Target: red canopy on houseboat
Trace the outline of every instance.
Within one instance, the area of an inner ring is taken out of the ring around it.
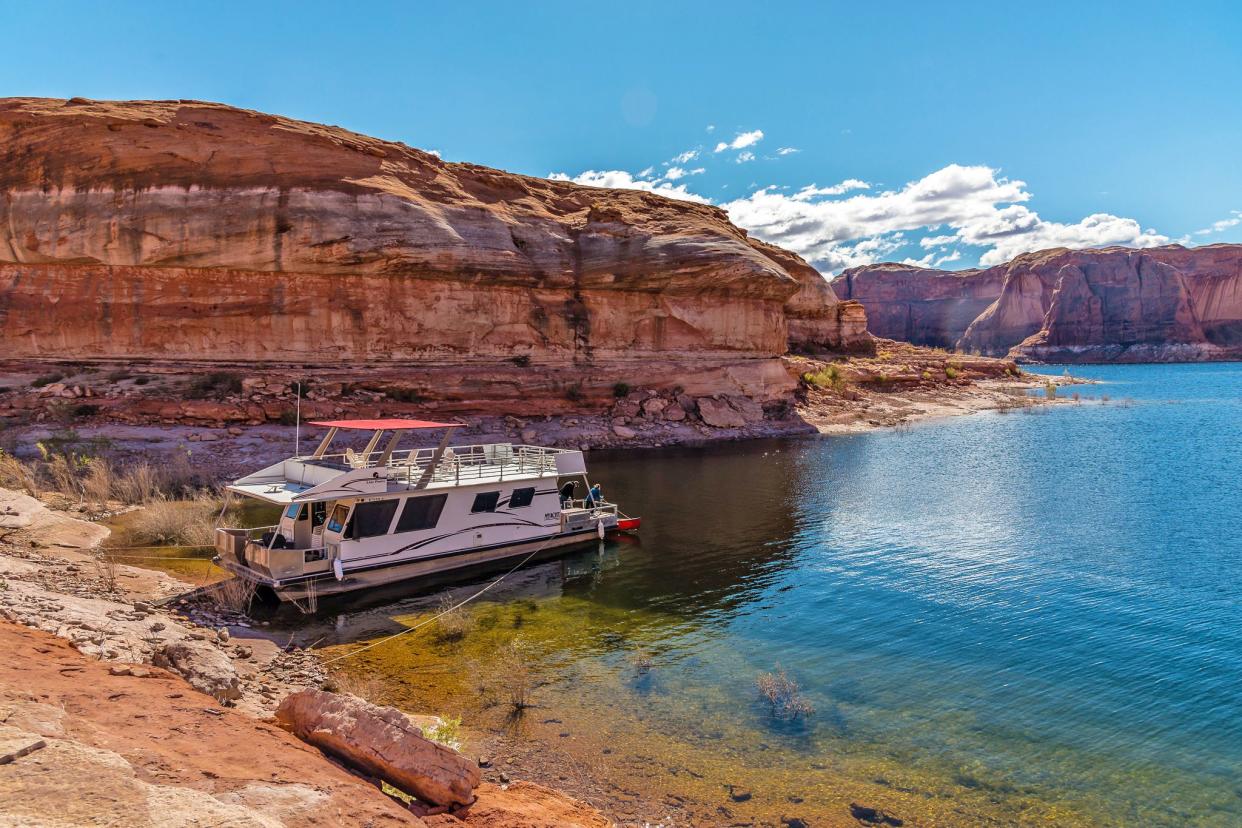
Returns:
[[[461,423],[447,423],[408,419],[385,419],[348,420],[328,421],[311,421],[309,425],[331,428],[365,430],[402,430],[461,427]]]

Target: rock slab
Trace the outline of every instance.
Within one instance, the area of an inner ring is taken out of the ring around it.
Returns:
[[[277,722],[298,737],[360,770],[436,806],[461,806],[473,803],[481,777],[477,765],[456,752],[423,737],[421,730],[402,712],[394,708],[377,706],[353,696],[308,689],[288,696],[275,712]]]

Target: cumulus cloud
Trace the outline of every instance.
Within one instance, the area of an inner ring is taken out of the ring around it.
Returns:
[[[1053,246],[1082,247],[1121,244],[1143,247],[1167,243],[1167,237],[1142,228],[1135,220],[1097,213],[1072,224],[1046,221],[1021,203],[1030,199],[1024,182],[999,176],[997,169],[952,164],[894,190],[835,199],[811,186],[790,197],[769,186],[723,205],[733,221],[762,239],[795,250],[821,268],[831,271],[876,260],[868,256],[887,253],[899,233],[946,226],[955,233],[937,240],[987,248],[980,257],[982,265],[998,264],[1020,253]]]
[[[669,163],[676,164],[685,164],[699,156],[699,149],[692,149],[681,153],[674,157]]]
[[[755,159],[754,153],[749,151],[743,151],[738,154],[736,158],[736,163],[744,163],[752,161]]]
[[[1242,224],[1242,211],[1231,211],[1231,217],[1217,221],[1208,227],[1195,231],[1195,235],[1207,235],[1221,232],[1232,227]]]
[[[710,200],[689,191],[682,185],[673,185],[662,181],[637,178],[627,171],[615,170],[601,171],[589,170],[572,177],[564,173],[553,173],[548,176],[551,180],[571,182],[587,186],[609,188],[641,190],[672,198],[698,203],[711,203]]]
[[[699,167],[700,168],[688,169],[674,166],[669,168],[664,174],[663,178],[669,181],[674,181],[684,177],[702,174],[706,172],[705,168]]]
[[[808,201],[819,196],[826,196],[839,195],[852,190],[861,189],[870,189],[869,183],[856,179],[848,179],[838,184],[823,188],[813,184],[804,187],[791,197],[795,200],[802,201]]]
[[[740,150],[754,145],[764,138],[764,134],[762,130],[757,129],[752,131],[740,133],[730,142],[721,142],[716,145],[714,152],[718,153],[729,149]]]

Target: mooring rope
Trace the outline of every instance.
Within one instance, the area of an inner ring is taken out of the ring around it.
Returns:
[[[510,570],[472,595],[455,605],[447,608],[436,615],[413,626],[360,648],[330,659],[322,660],[321,665],[326,666],[361,653],[417,630],[460,608],[470,602],[478,598],[491,589],[499,584],[523,566],[539,552],[548,546],[553,538],[549,538],[545,543],[536,548]]]

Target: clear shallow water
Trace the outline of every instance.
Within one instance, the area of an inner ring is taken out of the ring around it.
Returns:
[[[518,637],[544,672],[543,699],[581,738],[559,750],[589,752],[604,742],[696,773],[649,784],[709,799],[726,783],[740,780],[761,794],[740,810],[773,820],[796,800],[803,816],[840,815],[840,799],[858,796],[920,820],[1162,825],[1242,823],[1242,364],[1073,368],[1073,373],[1105,383],[1075,389],[1092,400],[1039,412],[965,416],[900,432],[594,458],[592,473],[627,511],[645,517],[640,539],[532,570],[475,611],[478,628],[461,643],[403,640],[369,652],[357,667],[388,677],[408,705],[448,705],[477,691],[453,666],[479,663],[500,644]],[[817,712],[805,725],[776,722],[756,699],[755,676],[779,664],[798,680]],[[334,628],[341,643],[364,640],[427,613],[425,600],[344,614]],[[652,660],[649,673],[634,670],[636,652]],[[482,705],[460,711],[487,722]]]

